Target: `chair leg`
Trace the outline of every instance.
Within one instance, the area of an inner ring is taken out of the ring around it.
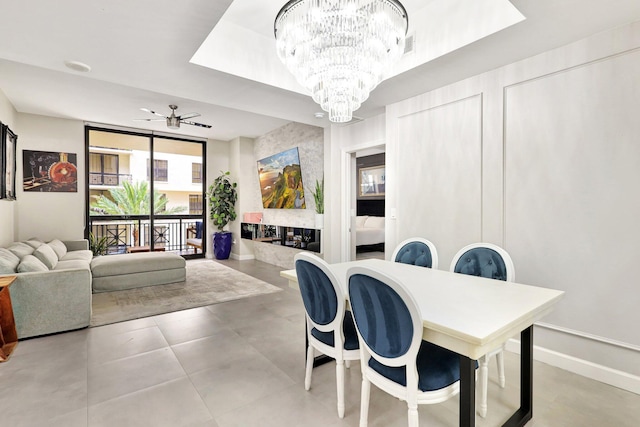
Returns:
[[[504,388],[506,383],[505,373],[504,368],[504,356],[503,351],[501,351],[497,353],[496,357],[496,361],[498,366],[498,370],[499,380],[500,387]]]
[[[480,371],[480,402],[478,410],[481,417],[485,418],[487,413],[487,402],[488,380],[488,361],[487,354],[479,359]]]
[[[360,424],[360,427],[367,427],[368,421],[368,414],[370,395],[370,389],[371,385],[369,380],[367,378],[363,377],[362,383],[361,396]]]
[[[344,362],[344,360],[336,361],[337,399],[337,404],[338,414],[339,418],[344,418],[345,406],[344,399],[344,395],[345,369]]]
[[[418,414],[417,405],[413,408],[408,408],[408,426],[411,427],[419,427],[419,418]]]
[[[350,368],[351,364],[351,360],[345,360],[345,366],[348,370]]]
[[[309,345],[307,349],[307,355],[305,375],[305,391],[310,389],[313,366],[315,354],[314,353],[314,346]]]

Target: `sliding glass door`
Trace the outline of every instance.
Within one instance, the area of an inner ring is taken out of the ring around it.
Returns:
[[[152,251],[172,251],[187,257],[203,257],[206,250],[204,242],[204,174],[205,142],[87,127],[86,132],[86,147],[88,184],[87,207],[87,237],[91,240],[94,253],[105,255]]]

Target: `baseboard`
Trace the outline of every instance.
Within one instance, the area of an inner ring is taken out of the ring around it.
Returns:
[[[534,359],[536,360],[583,376],[640,395],[640,377],[568,355],[557,352],[538,346],[534,346]],[[520,340],[511,339],[507,342],[506,349],[514,353],[520,354]]]
[[[245,255],[239,255],[232,253],[230,255],[231,259],[242,261],[246,260],[250,260],[255,259],[255,255],[251,254]]]

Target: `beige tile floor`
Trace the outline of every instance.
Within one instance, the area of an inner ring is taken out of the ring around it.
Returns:
[[[346,417],[340,421],[335,406],[335,365],[329,364],[314,369],[312,389],[304,392],[304,320],[300,297],[279,275],[280,268],[255,261],[227,261],[226,264],[284,288],[282,292],[132,321],[22,341],[9,362],[0,365],[0,426],[54,426],[69,427],[82,426],[219,427],[358,426],[360,379],[359,364],[355,362],[346,374]],[[640,423],[640,396],[537,362],[534,366],[534,419],[527,425],[534,427],[637,427]],[[518,356],[506,353],[507,387],[503,390],[496,384],[495,369],[490,370],[488,419],[476,418],[479,427],[500,425],[515,410],[518,400]],[[406,405],[372,387],[369,425],[381,427],[407,426]],[[457,426],[458,398],[440,404],[420,407],[420,426]]]

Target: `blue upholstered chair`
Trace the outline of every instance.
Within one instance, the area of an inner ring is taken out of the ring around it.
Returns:
[[[417,405],[439,403],[459,394],[459,381],[460,377],[459,354],[422,340],[423,328],[422,316],[415,300],[398,281],[376,270],[363,267],[352,267],[347,273],[349,288],[349,298],[360,342],[362,375],[361,408],[360,427],[367,426],[370,389],[371,383],[393,396],[407,402],[408,408],[408,426],[417,427],[419,423]]]
[[[392,261],[421,266],[430,268],[437,269],[438,265],[438,258],[437,251],[434,244],[428,240],[418,237],[414,237],[405,240],[398,244],[392,255],[391,259]]]
[[[344,393],[345,361],[356,360],[360,359],[359,344],[351,313],[346,308],[346,298],[328,264],[323,260],[315,255],[307,253],[300,253],[294,257],[299,287],[306,313],[306,319],[308,343],[305,379],[305,389],[310,390],[315,350],[334,358],[336,363],[337,399],[338,416],[343,419],[345,410]]]
[[[478,276],[499,280],[511,282],[515,280],[515,271],[512,259],[506,251],[500,247],[489,243],[476,243],[464,247],[453,257],[450,270],[456,273]],[[499,348],[491,351],[480,359],[480,373],[479,377],[480,389],[480,402],[478,410],[482,417],[486,417],[487,409],[488,365],[490,358],[495,355],[498,368],[499,383],[504,389],[505,381],[503,351],[506,344],[502,344]]]

